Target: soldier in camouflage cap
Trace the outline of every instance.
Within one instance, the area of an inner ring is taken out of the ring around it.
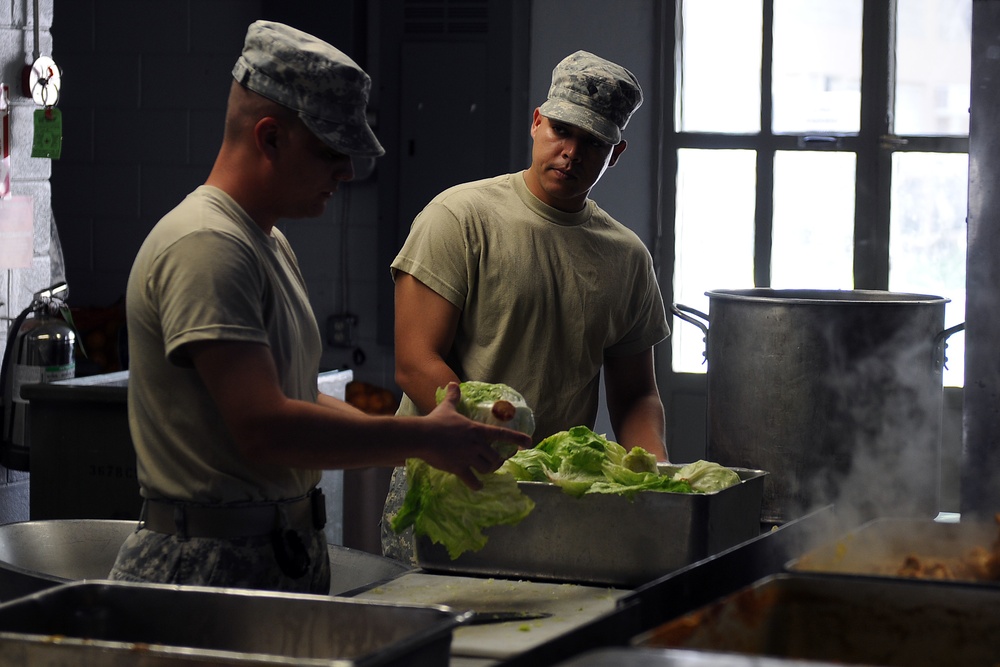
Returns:
[[[460,389],[453,385],[439,411],[416,420],[373,417],[317,390],[323,342],[300,266],[278,220],[319,217],[340,187],[354,177],[353,159],[384,153],[364,118],[371,80],[353,61],[329,44],[285,25],[260,21],[249,26],[242,54],[233,70],[221,145],[206,181],[158,221],[136,255],[126,289],[130,371],[128,390],[129,421],[143,506],[141,521],[122,545],[109,578],[123,581],[249,588],[327,595],[331,582],[323,499],[318,487],[324,469],[393,466],[413,456],[455,474],[475,490],[482,485],[476,475],[495,471],[502,461],[490,443],[496,440],[527,446],[531,439],[519,433],[470,421],[455,411]]]
[[[666,462],[664,411],[655,380],[652,348],[670,333],[650,253],[636,234],[599,207],[589,195],[608,168],[617,164],[627,145],[621,134],[643,99],[637,79],[624,67],[579,50],[554,67],[548,99],[533,110],[531,164],[522,171],[457,185],[434,197],[412,223],[410,234],[391,266],[395,283],[396,382],[405,391],[398,414],[422,414],[434,409],[435,388],[455,379],[507,384],[520,392],[535,412],[535,441],[577,426],[595,428],[602,376],[612,429],[626,448],[641,447]],[[390,523],[407,491],[405,468],[395,470],[383,509],[382,540],[383,554],[408,563],[415,559],[413,533],[395,534]]]
[[[585,130],[609,144],[616,145],[621,141],[622,133],[632,114],[642,104],[642,92],[636,77],[626,68],[582,50],[565,57],[554,69],[547,101],[540,106],[541,115],[565,122]]]
[[[365,157],[383,156],[384,150],[366,121],[366,110],[371,84],[370,78],[353,60],[331,45],[308,34],[283,24],[267,21],[258,21],[249,26],[242,54],[233,68],[233,78],[246,88],[297,112],[305,125],[328,146],[346,155]]]

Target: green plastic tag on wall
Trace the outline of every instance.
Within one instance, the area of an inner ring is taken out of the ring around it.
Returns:
[[[61,112],[55,107],[45,107],[34,112],[34,136],[31,157],[58,159],[61,155],[62,127]]]

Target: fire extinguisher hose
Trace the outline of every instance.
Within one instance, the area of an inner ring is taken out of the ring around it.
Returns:
[[[8,378],[10,366],[13,362],[11,360],[15,351],[15,345],[18,333],[26,318],[32,311],[34,303],[23,310],[13,322],[12,326],[8,329],[8,333],[3,360],[0,366],[0,425],[2,429],[0,433],[0,442],[5,444],[10,441],[4,406],[6,405],[6,392],[8,388]]]

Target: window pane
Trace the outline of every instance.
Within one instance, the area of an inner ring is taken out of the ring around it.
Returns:
[[[761,34],[762,16],[761,0],[687,0],[682,7],[681,52],[678,79],[677,126],[681,132],[700,132],[754,133],[760,130]]]
[[[854,209],[856,157],[853,153],[827,152],[798,152],[778,151],[775,157],[774,200],[771,283],[773,287],[788,288],[849,289],[853,286]]]
[[[963,154],[915,153],[894,153],[893,158],[890,225],[890,290],[935,295],[952,299],[946,308],[946,328],[965,320],[965,283],[966,277],[968,156]],[[949,337],[946,353],[949,361],[944,373],[945,385],[964,386],[964,332]]]
[[[860,128],[860,105],[862,0],[774,0],[773,110],[772,128],[775,133],[791,133],[824,131],[854,133]]]
[[[965,136],[969,130],[969,119],[971,60],[971,0],[897,0],[897,32],[894,130],[896,134]]]
[[[724,288],[744,288],[753,286],[754,223],[756,167],[756,152],[741,150],[683,150],[678,150],[678,166],[674,292],[676,302],[707,313],[709,306],[705,291]],[[701,330],[689,323],[674,318],[672,329],[673,370],[679,372],[705,372],[704,359],[705,345]]]

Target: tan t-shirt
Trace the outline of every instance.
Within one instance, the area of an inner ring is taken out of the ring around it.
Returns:
[[[594,426],[598,409],[600,372],[605,356],[637,354],[663,340],[670,332],[648,249],[633,232],[616,221],[590,200],[580,213],[566,213],[548,206],[530,193],[520,172],[456,186],[435,197],[415,219],[406,242],[392,264],[392,269],[410,274],[462,310],[449,363],[460,379],[504,383],[520,391],[536,414],[535,441],[576,425]],[[414,411],[412,403],[405,397],[401,412]]]
[[[224,191],[202,185],[159,222],[140,248],[130,274],[126,296],[130,363],[128,390],[129,423],[137,457],[139,482],[143,496],[211,503],[223,503],[283,499],[301,496],[321,479],[318,471],[252,464],[240,455],[221,417],[185,352],[186,344],[197,341],[224,340],[262,343],[270,347],[284,392],[289,398],[316,401],[321,339],[294,253],[284,236],[276,229],[268,237]]]

